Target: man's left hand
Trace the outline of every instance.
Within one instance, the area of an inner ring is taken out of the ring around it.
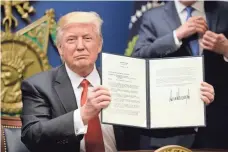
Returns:
[[[218,34],[211,31],[207,31],[203,36],[202,41],[201,40],[200,44],[202,47],[204,49],[215,52],[216,53],[224,55],[226,57],[228,57],[228,39],[222,34]]]
[[[211,103],[212,101],[213,103],[214,97],[215,95],[213,86],[205,82],[202,82],[201,85],[201,98],[207,105]]]

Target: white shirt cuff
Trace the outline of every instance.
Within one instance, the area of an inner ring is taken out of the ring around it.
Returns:
[[[224,56],[224,59],[227,63],[228,61],[228,57]]]
[[[76,136],[83,134],[86,134],[87,132],[88,125],[84,125],[84,124],[81,117],[80,112],[80,107],[78,110],[77,108],[74,112],[74,117],[73,115],[74,121],[74,128]]]
[[[182,46],[182,41],[178,40],[177,36],[176,35],[176,31],[174,29],[173,34],[173,36],[177,49],[180,48],[181,44]]]

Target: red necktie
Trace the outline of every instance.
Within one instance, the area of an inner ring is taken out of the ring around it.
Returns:
[[[86,152],[105,152],[104,144],[103,139],[101,128],[100,120],[99,119],[98,115],[90,120],[89,119],[87,133],[85,135],[85,142]],[[82,107],[85,103],[87,99],[87,95],[88,91],[89,81],[88,82],[85,78],[81,83],[81,85],[83,88],[83,89],[81,97],[81,105]]]

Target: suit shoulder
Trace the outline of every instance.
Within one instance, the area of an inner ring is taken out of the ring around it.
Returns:
[[[225,12],[223,11],[227,12],[228,10],[228,2],[226,1],[205,1],[206,7],[207,9],[211,11],[211,10],[214,11]]]
[[[227,8],[228,6],[228,1],[215,1],[217,2],[219,6],[224,6],[222,7]]]
[[[163,5],[153,8],[151,8],[151,9],[145,12],[144,16],[147,17],[156,16],[161,15],[164,9],[165,5]]]
[[[224,12],[228,12],[228,2],[226,1],[220,1],[216,2],[219,4],[219,9],[220,9]]]
[[[55,68],[53,68],[49,70],[42,72],[36,74],[28,78],[23,80],[23,82],[28,82],[34,84],[44,83],[48,82],[52,82],[58,70],[61,66],[64,66],[62,65],[60,66],[59,66]]]

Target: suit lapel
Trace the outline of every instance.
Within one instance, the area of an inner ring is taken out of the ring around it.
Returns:
[[[181,22],[178,14],[176,9],[174,1],[169,1],[171,2],[166,3],[164,7],[164,13],[163,17],[165,21],[166,19],[166,21],[169,26],[171,30],[172,31],[176,30],[181,24]],[[184,39],[183,42],[183,43],[187,43],[187,45],[184,45],[185,48],[190,55],[192,55],[192,52],[187,40],[188,39]]]
[[[55,81],[55,83],[54,87],[57,93],[60,100],[66,111],[67,112],[73,111],[74,110],[78,108],[77,103],[76,105],[76,100],[72,85],[68,76],[64,65],[62,65],[58,70]]]
[[[212,1],[208,2],[205,1],[204,5],[205,7],[205,12],[208,25],[209,29],[210,30],[214,32],[216,32],[216,29],[219,16],[218,13],[219,12],[216,8],[217,6],[217,2]]]
[[[181,24],[180,19],[177,12],[174,2],[169,2],[165,4],[164,9],[164,13],[163,18],[164,18],[171,29],[172,31],[177,29]]]

